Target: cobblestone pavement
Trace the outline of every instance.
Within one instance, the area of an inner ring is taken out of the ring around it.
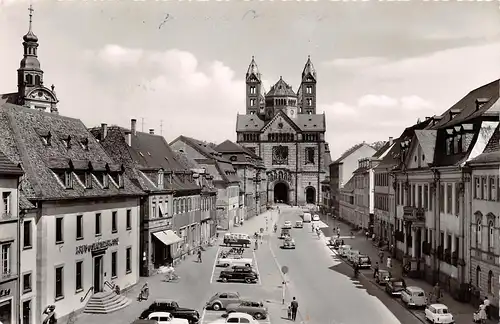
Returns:
[[[369,256],[373,263],[379,260],[379,249],[374,246],[371,239],[366,239],[364,233],[354,232],[354,237],[350,237],[351,228],[348,224],[329,218],[322,214],[321,218],[324,225],[322,229],[325,239],[325,243],[328,238],[332,236],[333,229],[340,227],[341,235],[345,242],[361,252]],[[472,323],[473,314],[476,310],[473,306],[467,303],[462,303],[452,298],[447,292],[443,290],[443,298],[439,301],[448,306],[455,319],[455,324],[468,324]],[[405,277],[404,278],[408,286],[419,286],[427,292],[431,292],[433,287],[427,281]],[[393,259],[391,273],[396,276],[402,274],[402,265],[400,261]],[[362,270],[361,272],[368,280],[381,289],[383,288],[375,283],[373,277],[372,270]],[[411,310],[413,314],[423,322],[427,323],[424,314],[422,310]],[[387,269],[385,261],[380,267],[380,269]],[[487,322],[489,324],[498,323],[492,320]],[[387,252],[385,252],[384,260],[386,260]],[[397,299],[398,303],[401,300]]]

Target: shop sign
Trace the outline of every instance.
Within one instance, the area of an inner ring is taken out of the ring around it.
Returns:
[[[3,297],[9,296],[11,292],[11,289],[1,289],[0,292],[0,298]]]
[[[118,245],[120,239],[116,238],[115,239],[111,239],[97,242],[92,244],[88,244],[82,245],[76,247],[76,255],[83,254],[94,251],[98,250],[102,250],[112,246],[114,246]]]

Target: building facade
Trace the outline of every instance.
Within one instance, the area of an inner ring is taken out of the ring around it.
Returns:
[[[372,233],[374,224],[374,196],[373,192],[374,184],[374,173],[373,169],[375,165],[375,159],[369,158],[363,158],[358,161],[359,168],[355,170],[353,175],[354,181],[354,194],[355,216],[355,220],[354,225]]]
[[[253,57],[246,74],[246,112],[243,116],[238,114],[236,123],[237,143],[261,157],[267,170],[268,184],[267,192],[269,201],[290,203],[296,205],[309,204],[317,204],[321,197],[321,183],[326,177],[327,162],[330,158],[325,158],[327,146],[325,140],[326,122],[324,114],[316,114],[316,95],[317,75],[311,60],[307,60],[301,76],[301,84],[296,92],[281,78],[266,94],[263,89],[261,75]]]
[[[23,173],[22,169],[11,161],[0,150],[0,192],[1,196],[0,207],[0,240],[1,256],[0,279],[0,322],[5,323],[19,323],[19,297],[21,292],[19,288],[19,281],[22,276],[20,264],[20,226],[19,203],[19,184]]]
[[[21,225],[20,234],[21,245],[20,252],[20,275],[19,282],[20,292],[19,313],[21,317],[21,323],[40,323],[41,312],[37,308],[37,286],[36,282],[37,274],[37,245],[35,240],[37,231],[37,209],[26,197],[23,192],[20,192],[19,199],[20,221]]]
[[[20,185],[21,194],[37,209],[28,213],[23,221],[23,244],[27,244],[22,253],[22,261],[35,251],[36,269],[28,279],[29,269],[22,267],[26,275],[26,292],[24,281],[22,301],[31,301],[31,312],[38,312],[26,322],[42,321],[41,314],[48,305],[55,305],[58,319],[83,308],[92,296],[105,290],[109,286],[131,287],[137,282],[139,275],[139,203],[143,193],[124,173],[123,165],[114,163],[80,120],[59,115],[56,105],[57,101],[53,88],[49,90],[43,86],[44,75],[37,57],[38,41],[31,28],[23,38],[24,54],[18,73],[18,92],[2,95],[0,105],[0,149],[13,163],[22,165],[24,175]],[[33,231],[31,242],[27,242],[29,234],[24,235],[31,227]],[[30,295],[29,280],[31,280],[32,292],[36,290],[36,298]],[[30,219],[36,220],[36,224],[26,225]],[[31,243],[34,251],[28,252],[30,248],[27,243]],[[37,213],[35,218],[30,217],[30,213]],[[28,314],[23,309],[23,317]]]
[[[201,189],[194,180],[192,171],[186,168],[176,160],[176,156],[162,136],[156,135],[152,129],[147,133],[136,131],[136,120],[132,119],[129,129],[103,124],[99,127],[91,129],[91,132],[105,150],[115,161],[119,161],[124,164],[126,174],[138,184],[148,195],[141,200],[140,216],[141,268],[141,276],[148,276],[154,273],[159,267],[176,262],[185,254],[190,252],[200,244],[201,236],[201,221],[200,198]]]
[[[472,295],[474,302],[482,301],[486,296],[491,302],[492,314],[498,314],[499,297],[498,293],[499,289],[498,280],[500,276],[500,267],[499,263],[500,253],[500,226],[499,222],[500,204],[500,192],[499,188],[500,182],[499,174],[500,168],[500,150],[499,146],[500,136],[500,130],[498,125],[483,153],[468,162],[469,170],[471,175],[470,182],[466,184],[466,191],[470,192],[471,208],[466,214],[470,216],[470,238],[471,242],[470,253],[470,280],[475,288]]]
[[[354,195],[355,187],[355,178],[353,177],[340,189],[339,202],[339,209],[338,216],[340,219],[349,223],[352,225],[356,224],[356,216],[355,193]]]
[[[340,217],[340,203],[342,200],[342,189],[351,179],[355,170],[359,167],[358,160],[364,158],[369,157],[376,153],[375,149],[364,142],[354,146],[342,154],[338,159],[331,163],[329,165],[330,191],[332,215],[335,217]]]
[[[213,176],[213,183],[217,191],[217,196],[216,207],[217,213],[216,222],[218,227],[225,229],[229,229],[240,222],[244,215],[243,210],[243,203],[239,186],[240,180],[236,171],[230,161],[225,159],[220,152],[218,152],[207,143],[183,136],[180,136],[170,143],[171,148],[176,152],[185,153],[189,158],[194,160],[198,165],[206,170],[209,174]]]

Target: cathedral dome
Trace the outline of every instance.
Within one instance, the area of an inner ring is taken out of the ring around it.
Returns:
[[[26,35],[24,35],[23,40],[26,42],[38,42],[38,38],[30,29]]]
[[[35,57],[31,56],[26,56],[21,60],[20,64],[20,68],[25,69],[41,70],[40,69],[40,64],[39,60]]]

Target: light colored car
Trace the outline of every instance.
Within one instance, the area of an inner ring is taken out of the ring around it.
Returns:
[[[211,309],[215,311],[220,311],[218,310],[224,309],[230,304],[232,304],[240,302],[241,298],[238,292],[218,292],[213,296],[212,296],[208,302],[207,302],[205,307],[208,309]]]
[[[295,223],[295,228],[303,228],[303,221],[301,220],[297,220]]]
[[[301,217],[303,217],[303,221],[304,223],[308,223],[311,222],[312,217],[310,213],[308,212],[304,212],[303,216]]]
[[[351,249],[348,253],[347,258],[349,262],[354,263],[359,255],[360,255],[360,251],[358,250]]]
[[[292,228],[292,224],[291,221],[287,221],[289,220],[285,221],[282,227],[282,228],[286,228],[290,229]]]
[[[404,289],[401,293],[401,299],[403,303],[409,307],[422,307],[427,305],[427,299],[425,293],[425,292],[422,288],[414,286],[409,286]]]
[[[318,214],[315,214],[312,219],[314,221],[320,221],[320,218]]]
[[[251,267],[253,263],[253,259],[251,258],[244,258],[240,256],[236,255],[224,258],[218,258],[216,264],[216,265],[220,267],[239,266],[244,266]]]
[[[376,283],[380,285],[386,285],[387,283],[391,278],[392,277],[390,272],[384,269],[380,269],[378,272],[378,273],[375,278]]]
[[[263,302],[259,302],[247,300],[243,300],[239,303],[229,304],[226,308],[227,314],[235,313],[245,313],[250,315],[255,319],[259,320],[267,318],[268,314],[268,310],[264,306]]]
[[[290,237],[285,239],[284,238],[282,245],[279,247],[282,249],[295,249],[295,240]]]
[[[345,257],[346,257],[351,249],[351,246],[349,245],[341,245],[339,249],[338,250],[338,251],[340,255],[340,256]]]
[[[256,320],[250,315],[245,313],[236,312],[234,313],[228,314],[228,316],[226,319],[225,323],[239,323],[254,324],[258,324],[260,323]]]
[[[189,321],[186,319],[174,318],[170,313],[166,312],[154,312],[150,314],[149,313],[148,320],[153,320],[157,321],[158,324],[189,324]]]
[[[447,306],[443,304],[430,304],[425,310],[425,315],[426,319],[430,321],[432,323],[438,323],[449,324],[454,323],[454,319]]]

